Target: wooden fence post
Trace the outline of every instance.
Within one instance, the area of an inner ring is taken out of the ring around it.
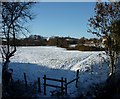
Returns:
[[[63,95],[63,89],[64,91],[63,86],[63,77],[61,77],[61,91]]]
[[[41,92],[41,87],[40,78],[38,78],[38,92]]]
[[[24,77],[25,83],[25,87],[27,87],[27,82],[26,73],[24,73]]]
[[[46,75],[44,75],[44,95],[46,95]]]
[[[76,88],[78,88],[78,84],[79,74],[79,70],[77,70],[76,77],[77,78],[76,81]]]
[[[65,78],[65,93],[67,96],[67,78]]]

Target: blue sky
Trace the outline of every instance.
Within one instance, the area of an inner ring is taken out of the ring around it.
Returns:
[[[47,37],[56,36],[68,36],[78,38],[84,37],[91,38],[96,37],[96,36],[87,32],[88,26],[88,19],[92,16],[94,15],[94,10],[95,2],[37,2],[39,3],[35,4],[33,8],[31,9],[35,16],[35,19],[31,21],[30,21],[28,26],[31,33],[31,34],[35,34]]]

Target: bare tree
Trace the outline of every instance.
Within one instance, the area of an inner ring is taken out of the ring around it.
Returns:
[[[91,33],[96,35],[100,37],[106,37],[107,42],[105,43],[105,47],[106,51],[110,58],[110,74],[113,74],[115,72],[117,53],[116,54],[117,50],[118,49],[116,49],[118,45],[118,43],[116,43],[116,38],[112,36],[114,35],[112,34],[118,34],[120,37],[120,33],[115,33],[114,31],[116,30],[113,30],[118,28],[119,27],[115,26],[116,21],[115,23],[116,20],[120,20],[120,2],[114,2],[110,3],[102,2],[97,2],[94,11],[95,9],[95,14],[93,18],[92,16],[89,20],[89,25],[90,27],[89,32],[91,32]],[[112,28],[110,27],[114,27],[114,29]]]
[[[1,3],[2,5],[2,35],[3,45],[0,50],[1,50],[2,57],[4,62],[3,63],[3,67],[2,71],[3,75],[2,75],[4,80],[4,72],[8,69],[8,65],[10,61],[10,58],[15,55],[13,54],[16,52],[16,48],[15,41],[17,36],[16,35],[24,34],[26,30],[27,32],[28,30],[24,27],[24,23],[28,21],[29,19],[31,20],[33,16],[32,15],[30,12],[30,9],[33,4],[34,3],[28,2],[3,2]],[[13,42],[12,47],[10,44],[11,39]]]

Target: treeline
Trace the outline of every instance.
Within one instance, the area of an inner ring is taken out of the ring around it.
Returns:
[[[94,38],[86,39],[88,38],[83,37],[79,39],[78,38],[64,37],[59,37],[59,36],[47,38],[43,37],[39,35],[29,35],[31,36],[24,38],[14,40],[16,41],[10,40],[10,45],[12,46],[16,45],[14,46],[55,46],[65,48],[69,50],[73,50],[88,51],[96,51],[103,50],[105,49],[101,47],[101,45],[102,39],[98,39]],[[3,40],[3,42],[1,43],[5,44],[7,43]]]
[[[69,45],[73,44],[77,44],[78,43],[78,39],[74,38],[66,37],[51,37],[53,38],[49,38],[47,45],[50,46],[55,46],[64,48],[68,48],[69,46]]]
[[[44,37],[37,35],[31,35],[28,37],[19,39],[15,39],[15,40],[14,42],[11,38],[10,40],[9,43],[11,46],[15,46],[13,45],[18,46],[46,46],[47,42],[47,41]],[[2,43],[3,44],[5,45],[7,42],[3,40]]]
[[[99,45],[99,47],[93,46],[89,46],[81,45],[77,45],[73,48],[76,50],[83,51],[104,51],[104,48],[100,47]]]

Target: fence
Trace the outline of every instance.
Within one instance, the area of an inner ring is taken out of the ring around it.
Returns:
[[[76,78],[75,78],[72,80],[68,82],[67,83],[67,78],[65,78],[61,77],[61,79],[57,79],[51,78],[46,77],[46,75],[44,75],[43,80],[44,80],[43,84],[44,88],[44,95],[46,95],[47,86],[56,88],[60,88],[61,89],[61,93],[64,93],[65,90],[65,95],[67,95],[68,85],[74,82],[75,80],[76,82],[76,86],[75,84],[76,88],[78,88],[78,84],[79,74],[79,70],[77,70],[76,74]],[[56,82],[60,82],[61,84],[61,86],[49,84],[48,85],[47,80],[55,81]],[[41,92],[41,83],[39,82],[41,82],[39,77],[38,79],[38,92]],[[24,73],[24,77],[25,85],[26,88],[28,84],[27,85],[27,80],[26,73]]]
[[[46,95],[46,86],[55,87],[56,88],[60,88],[62,93],[63,93],[63,91],[65,88],[63,84],[65,81],[62,76],[61,79],[48,78],[47,78],[45,74],[43,78],[44,80],[44,84],[43,82],[44,88],[44,95]],[[61,83],[61,86],[54,85],[48,84],[47,85],[47,80],[49,80],[59,82]]]
[[[73,82],[76,81],[76,89],[78,86],[79,73],[79,69],[78,71],[77,69],[76,78],[68,82],[67,83],[67,78],[63,79],[63,77],[60,78],[62,79],[57,79],[45,77],[47,76],[45,74],[43,78],[44,80],[44,84],[43,82],[44,88],[44,95],[46,95],[46,87],[48,86],[58,88],[62,89],[61,90],[61,92],[62,94],[65,89],[65,93],[67,96],[67,86]],[[48,80],[59,82],[61,83],[61,86],[53,85],[47,83],[47,79]]]
[[[25,87],[27,87],[27,80],[26,73],[24,73],[24,77],[25,83]]]
[[[75,81],[76,81],[76,88],[78,88],[78,84],[79,74],[79,70],[77,70],[76,77],[76,78],[70,81],[65,84],[66,86],[70,84]]]

